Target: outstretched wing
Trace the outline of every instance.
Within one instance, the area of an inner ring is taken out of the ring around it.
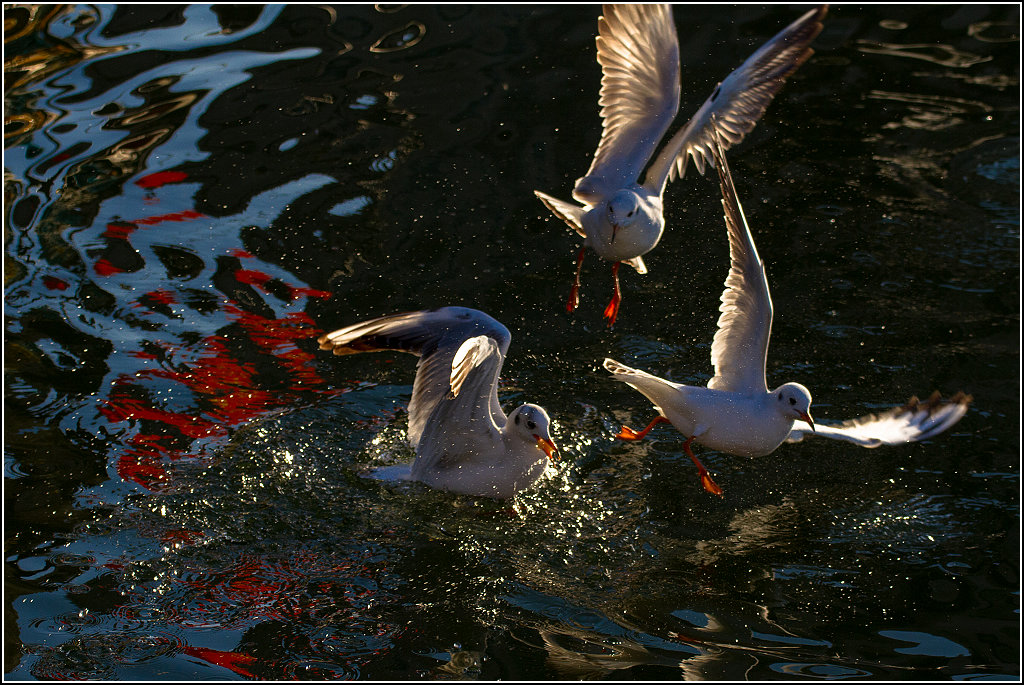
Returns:
[[[599,102],[603,126],[602,137],[587,175],[578,181],[573,196],[578,200],[592,205],[607,199],[616,191],[635,183],[677,114],[679,105],[679,53],[676,29],[670,5],[605,5],[598,21],[597,59],[603,69]]]
[[[767,42],[717,86],[714,91],[688,123],[678,131],[661,151],[645,177],[644,186],[653,192],[661,193],[666,183],[684,175],[689,157],[692,156],[699,172],[704,175],[705,163],[711,163],[712,128],[720,132],[725,150],[741,141],[755,125],[789,76],[813,54],[810,44],[820,32],[828,6],[823,5],[806,13]]]
[[[936,436],[958,422],[966,412],[972,397],[960,391],[948,400],[941,400],[940,393],[936,392],[924,403],[913,397],[907,404],[878,415],[870,415],[832,426],[816,422],[814,431],[802,421],[797,421],[786,441],[797,442],[810,435],[847,441],[869,448],[919,441]]]
[[[475,422],[473,427],[490,426],[496,431],[505,425],[506,418],[500,407],[497,396],[497,381],[511,337],[506,327],[483,312],[461,307],[446,307],[435,310],[400,313],[356,324],[321,336],[318,340],[321,349],[330,350],[339,355],[381,350],[405,351],[419,356],[409,411],[408,442],[418,449],[427,421],[440,422],[456,427]]]
[[[558,217],[565,221],[568,226],[579,234],[581,237],[586,238],[586,233],[582,223],[582,216],[585,211],[584,208],[558,199],[535,189],[535,195]]]
[[[737,196],[720,138],[715,130],[712,136],[712,152],[715,166],[718,170],[726,225],[730,246],[730,269],[721,299],[718,327],[711,348],[711,359],[716,374],[708,383],[708,388],[740,392],[767,392],[765,376],[766,360],[773,315],[773,309],[763,263],[759,257]]]

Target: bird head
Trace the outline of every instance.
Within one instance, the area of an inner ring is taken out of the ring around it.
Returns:
[[[810,413],[810,407],[812,399],[809,390],[804,386],[798,383],[787,383],[774,390],[775,400],[781,413],[792,420],[800,419],[809,424],[814,431],[814,423]]]
[[[613,228],[613,238],[619,228],[628,227],[636,220],[640,207],[640,200],[636,193],[630,190],[624,189],[615,193],[607,203],[608,220]]]
[[[525,442],[533,442],[550,459],[558,451],[550,435],[550,418],[544,409],[537,405],[531,404],[524,404],[514,410],[509,417],[509,421],[515,433]]]

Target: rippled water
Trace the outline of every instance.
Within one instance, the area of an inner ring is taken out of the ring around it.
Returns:
[[[617,426],[651,418],[647,402],[598,368],[607,355],[683,382],[704,382],[728,252],[715,180],[693,174],[669,187],[666,237],[646,258],[649,275],[624,274],[623,312],[610,332],[599,316],[612,288],[606,264],[587,261],[578,313],[564,313],[577,243],[532,195],[535,188],[566,198],[599,140],[596,6],[50,6],[5,6],[5,675],[14,679],[434,678],[827,679],[1018,679],[1020,639],[1020,343],[1019,6],[834,6],[806,62],[729,160],[772,285],[776,309],[768,382],[799,381],[813,389],[817,419],[856,417],[932,391],[973,393],[972,410],[952,431],[926,443],[876,450],[809,440],[755,460],[701,451],[726,496],[706,496],[674,430],[661,428],[640,444],[614,442]],[[562,461],[513,507],[360,477],[367,467],[411,458],[403,437],[415,360],[393,354],[333,358],[316,350],[315,335],[370,316],[447,304],[472,306],[493,314],[514,333],[500,394],[504,404],[537,401],[551,412]],[[687,113],[760,43],[798,15],[792,7],[677,6]]]

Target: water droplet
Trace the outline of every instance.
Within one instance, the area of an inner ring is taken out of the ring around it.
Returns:
[[[425,34],[427,28],[421,23],[413,20],[403,27],[384,35],[369,48],[370,52],[381,53],[393,52],[411,47],[420,42]]]

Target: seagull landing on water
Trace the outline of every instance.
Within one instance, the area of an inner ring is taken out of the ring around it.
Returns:
[[[718,136],[713,135],[711,149],[719,176],[730,247],[731,268],[721,298],[720,315],[710,354],[715,373],[706,388],[674,383],[605,358],[603,366],[616,379],[632,386],[651,401],[660,414],[641,432],[624,426],[617,437],[624,440],[641,440],[657,423],[668,422],[687,437],[683,448],[698,468],[702,484],[707,491],[721,496],[722,491],[689,447],[693,441],[730,454],[755,457],[769,454],[785,441],[796,442],[813,435],[848,441],[866,447],[912,442],[935,436],[955,424],[965,413],[972,397],[961,392],[944,402],[937,393],[924,403],[914,398],[902,407],[832,426],[816,425],[810,415],[811,393],[801,383],[786,383],[770,391],[764,378],[773,311],[766,275],[744,216]]]
[[[642,257],[659,243],[664,227],[662,194],[668,181],[684,175],[690,156],[701,174],[710,158],[710,142],[713,129],[722,137],[725,149],[741,141],[754,126],[786,80],[814,51],[808,46],[820,32],[827,5],[810,10],[763,45],[719,85],[685,126],[663,144],[663,139],[678,113],[681,88],[678,39],[669,5],[605,5],[598,21],[597,56],[603,72],[599,102],[604,131],[588,173],[577,181],[572,196],[581,206],[535,191],[540,200],[584,239],[577,257],[575,279],[566,308],[570,313],[578,306],[581,268],[587,247],[613,263],[614,295],[603,313],[610,327],[615,322],[621,297],[617,270],[622,262],[632,266],[640,275],[648,272]]]
[[[349,326],[317,338],[320,348],[341,355],[380,350],[403,351],[420,356],[409,406],[408,439],[417,456],[405,478],[460,494],[508,499],[531,485],[543,475],[549,460],[557,450],[550,436],[550,418],[544,409],[534,404],[523,404],[506,416],[498,403],[497,388],[500,372],[511,338],[507,328],[484,312],[462,307],[446,307],[434,310],[393,314]]]

